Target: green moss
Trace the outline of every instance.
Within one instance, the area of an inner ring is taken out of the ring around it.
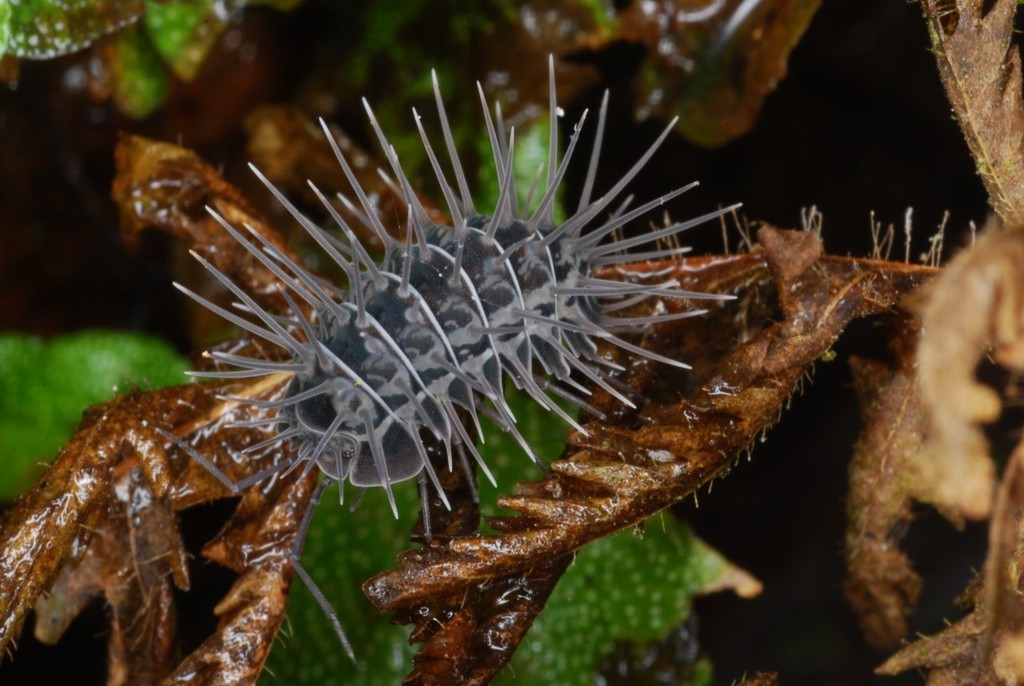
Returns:
[[[8,0],[0,0],[0,59],[6,54],[11,40],[11,26],[12,10]]]
[[[289,601],[287,622],[269,657],[267,669],[261,677],[260,684],[316,685],[338,683],[351,684],[397,684],[408,671],[415,649],[408,644],[408,628],[393,625],[372,606],[362,594],[361,585],[371,576],[394,565],[395,555],[409,545],[408,535],[418,515],[418,496],[414,483],[405,483],[394,489],[401,518],[395,521],[383,489],[369,489],[354,512],[338,504],[336,488],[329,489],[313,517],[303,556],[303,562],[336,611],[356,654],[357,661],[354,665],[344,653],[328,619],[307,589],[296,580]],[[355,493],[350,488],[346,498],[350,503]]]
[[[593,684],[595,668],[616,642],[624,640],[640,645],[665,638],[669,631],[689,616],[693,595],[720,578],[728,564],[718,554],[697,538],[687,526],[668,515],[649,520],[642,536],[628,530],[585,547],[559,582],[542,613],[521,645],[509,668],[496,680],[495,684],[534,683],[556,683],[568,686]]]

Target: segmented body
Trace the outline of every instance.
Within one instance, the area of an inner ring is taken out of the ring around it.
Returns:
[[[501,191],[496,207],[487,215],[476,211],[455,147],[436,80],[435,93],[442,131],[458,189],[452,190],[417,115],[417,125],[453,218],[451,227],[431,222],[370,110],[366,109],[390,165],[393,186],[409,206],[407,240],[403,243],[389,236],[325,125],[339,163],[354,187],[358,205],[341,198],[385,244],[387,254],[377,266],[330,201],[313,188],[348,240],[338,241],[306,218],[261,175],[268,187],[349,277],[346,289],[320,280],[255,234],[250,238],[221,220],[226,229],[284,282],[305,308],[293,301],[294,320],[286,322],[264,311],[241,289],[204,261],[252,316],[242,317],[185,291],[230,320],[287,351],[292,359],[277,363],[216,352],[212,356],[238,369],[204,376],[248,377],[285,372],[293,374],[285,399],[271,404],[272,415],[261,422],[275,432],[267,442],[291,441],[290,459],[275,469],[318,468],[332,480],[385,488],[391,498],[391,484],[416,477],[429,479],[445,499],[425,443],[434,440],[444,447],[450,470],[456,458],[467,463],[470,455],[487,473],[487,465],[473,443],[483,415],[514,435],[530,458],[536,459],[516,428],[515,419],[503,396],[506,379],[578,428],[583,429],[551,396],[558,396],[586,409],[590,384],[600,386],[625,403],[631,403],[610,376],[616,365],[599,355],[595,341],[600,338],[667,365],[687,366],[633,345],[614,332],[624,329],[639,330],[662,321],[701,313],[693,308],[629,318],[615,314],[651,297],[696,299],[720,296],[680,291],[676,282],[622,283],[594,278],[594,268],[623,261],[621,250],[655,242],[655,249],[640,254],[641,259],[670,257],[685,251],[677,245],[666,248],[659,242],[733,208],[717,211],[612,245],[601,242],[613,231],[692,187],[683,187],[630,211],[612,212],[611,206],[669,133],[671,124],[613,189],[591,201],[605,118],[607,95],[600,112],[597,137],[578,211],[563,223],[554,222],[554,199],[584,121],[577,124],[561,164],[557,158],[557,113],[551,68],[550,156],[544,193],[533,210],[520,208],[513,176],[514,130],[506,131],[499,111],[493,120],[480,91]]]

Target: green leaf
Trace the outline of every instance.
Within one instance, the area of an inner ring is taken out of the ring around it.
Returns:
[[[207,54],[227,25],[226,21],[214,12],[213,0],[190,0],[175,2],[158,2],[146,0],[143,24],[155,50],[179,77],[186,81],[192,80]]]
[[[98,331],[85,331],[55,339],[47,343],[35,338],[13,333],[0,334],[0,500],[11,499],[31,485],[41,470],[41,464],[53,457],[74,432],[85,408],[110,398],[114,393],[127,390],[130,384],[151,388],[186,382],[187,363],[163,341],[135,334]]]
[[[343,683],[353,686],[364,684],[398,684],[406,674],[416,649],[408,644],[409,628],[389,624],[388,617],[380,615],[362,594],[361,585],[369,577],[393,565],[397,553],[408,547],[408,536],[419,513],[417,490],[414,483],[397,484],[394,492],[401,518],[395,521],[383,489],[369,489],[354,512],[338,504],[336,488],[328,489],[312,520],[303,555],[303,563],[336,612],[355,651],[357,661],[354,665],[345,654],[326,616],[307,589],[297,579],[293,584],[286,621],[268,660],[267,667],[260,680],[261,684],[315,685]],[[350,488],[345,501],[350,502],[354,494]]]
[[[11,22],[12,12],[9,0],[0,0],[0,58],[7,54],[9,45],[11,40]]]
[[[150,114],[163,102],[170,90],[170,81],[168,73],[162,60],[147,37],[142,26],[135,25],[119,33],[117,37],[114,65],[116,76],[114,99],[120,109],[129,116],[138,119],[144,118]]]
[[[0,21],[6,24],[5,15],[9,17],[9,37],[6,44],[6,52],[21,58],[36,59],[48,59],[71,53],[86,47],[98,38],[136,20],[143,11],[143,0],[17,0],[0,0]],[[0,41],[0,53],[5,46]]]

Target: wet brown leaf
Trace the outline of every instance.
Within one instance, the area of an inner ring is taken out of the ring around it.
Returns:
[[[241,477],[224,447],[225,434],[234,431],[232,441],[238,450],[260,439],[254,431],[225,429],[239,404],[215,399],[218,391],[267,398],[283,390],[279,378],[244,386],[216,384],[182,386],[121,397],[90,410],[82,426],[37,487],[20,501],[0,533],[0,640],[4,646],[14,638],[27,611],[37,606],[37,635],[53,641],[93,596],[102,594],[112,606],[109,684],[157,683],[176,665],[176,641],[170,579],[185,590],[189,577],[172,509],[223,497],[228,491],[177,447],[169,451],[161,431],[171,431],[232,478]],[[177,668],[176,675],[201,674],[207,683],[252,683],[258,675],[281,620],[292,568],[286,561],[316,478],[314,474],[301,480],[282,480],[268,493],[248,493],[230,527],[209,547],[209,555],[242,573],[232,592],[216,609],[223,618],[220,632]],[[39,600],[55,581],[49,600]],[[247,468],[261,464],[259,455]],[[277,459],[268,452],[261,459]]]
[[[154,684],[175,665],[176,657],[176,616],[170,579],[184,591],[189,585],[183,544],[178,537],[177,523],[166,497],[156,498],[137,459],[130,459],[119,464],[113,476],[113,498],[105,519],[89,536],[86,552],[64,567],[48,596],[39,599],[35,605],[36,616],[35,633],[38,640],[53,644],[82,609],[95,597],[103,597],[108,604],[111,627],[108,643],[108,684]]]
[[[500,534],[459,537],[401,554],[396,569],[377,576],[363,587],[369,598],[382,610],[399,610],[402,617],[413,616],[436,597],[465,598],[458,615],[458,628],[443,636],[450,655],[473,655],[472,646],[484,637],[472,630],[475,606],[485,608],[487,590],[495,584],[528,576],[542,564],[554,566],[583,545],[638,523],[692,494],[699,486],[726,472],[759,434],[775,422],[784,403],[813,362],[828,349],[852,318],[886,311],[931,274],[932,270],[888,263],[825,257],[807,234],[764,229],[758,235],[766,250],[732,258],[710,259],[674,274],[686,289],[695,284],[739,287],[770,283],[770,273],[788,275],[776,288],[786,294],[788,315],[711,365],[703,385],[678,403],[652,403],[641,410],[637,428],[588,423],[589,436],[572,434],[569,455],[551,465],[552,475],[540,482],[519,485],[513,495],[502,498],[500,504],[521,514],[490,520]],[[671,330],[644,344],[665,346],[658,351],[673,355]],[[491,651],[484,654],[499,668],[510,657]],[[431,683],[423,670],[414,670],[410,683]],[[474,670],[459,662],[461,675]],[[447,617],[433,616],[442,627]]]
[[[402,684],[411,685],[457,684],[479,685],[488,684],[507,662],[541,610],[565,569],[573,561],[570,555],[544,562],[524,574],[501,579],[481,587],[479,595],[469,602],[464,594],[458,598],[451,598],[442,612],[434,605],[423,607],[428,611],[416,618],[417,629],[410,639],[424,642],[414,661],[413,669]],[[423,619],[427,614],[434,627],[428,638],[424,638],[427,626]],[[451,618],[443,623],[437,621],[438,616]]]
[[[221,216],[233,227],[248,227],[269,241],[292,260],[300,261],[280,234],[262,218],[240,192],[195,153],[182,147],[123,133],[115,150],[118,172],[112,188],[112,197],[120,209],[122,233],[130,243],[140,231],[154,227],[185,240],[190,247],[241,286],[262,305],[273,311],[288,311],[280,292],[283,287],[270,270],[259,263],[209,214],[207,207]]]
[[[78,432],[61,452],[38,485],[22,498],[4,522],[0,535],[0,651],[16,636],[25,615],[41,595],[49,589],[74,551],[84,552],[89,532],[98,528],[109,519],[108,510],[116,500],[113,486],[121,461],[127,458],[137,459],[155,497],[163,498],[167,492],[174,469],[163,447],[163,439],[155,432],[156,427],[169,428],[192,410],[188,403],[199,406],[208,399],[209,388],[193,386],[128,395],[92,408],[86,415]],[[139,415],[151,418],[151,426],[139,424]]]
[[[986,187],[993,208],[1006,223],[1024,223],[1024,110],[1021,99],[1022,70],[1019,50],[1012,40],[1018,3],[1013,0],[925,0],[921,4],[928,27],[941,78],[981,177]]]
[[[720,146],[746,133],[756,122],[765,99],[786,75],[789,53],[797,44],[817,10],[821,0],[775,0],[752,5],[736,0],[696,3],[689,0],[660,0],[656,2],[632,2],[619,16],[624,38],[643,44],[647,49],[643,70],[637,82],[642,116],[653,115],[667,120],[679,114],[678,130],[688,139],[707,148]]]
[[[239,571],[240,576],[228,594],[214,609],[220,620],[218,630],[176,668],[163,683],[214,686],[256,683],[284,616],[292,571],[288,557],[317,479],[317,474],[311,472],[303,478],[278,481],[268,496],[259,489],[248,492],[226,530],[203,552],[207,557]]]

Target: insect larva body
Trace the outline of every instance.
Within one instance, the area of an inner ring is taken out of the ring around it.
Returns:
[[[593,278],[593,266],[613,261],[620,248],[663,240],[721,213],[717,212],[614,245],[600,242],[617,228],[692,187],[686,186],[584,232],[611,205],[668,134],[668,127],[627,174],[603,197],[590,201],[607,104],[602,105],[597,138],[578,212],[558,226],[553,219],[554,197],[584,122],[577,124],[564,159],[557,165],[553,69],[551,83],[551,150],[545,194],[528,216],[519,208],[512,171],[514,129],[505,140],[500,112],[496,125],[484,109],[502,193],[489,216],[475,211],[435,81],[438,111],[461,198],[455,198],[417,115],[417,125],[454,219],[452,227],[431,223],[367,105],[367,110],[409,209],[408,239],[403,245],[388,235],[333,138],[335,152],[361,203],[357,213],[388,247],[382,263],[376,266],[327,197],[313,188],[350,242],[339,242],[301,215],[264,177],[260,177],[350,278],[347,291],[323,282],[264,241],[251,241],[221,222],[258,259],[277,273],[314,315],[308,320],[296,306],[290,327],[279,322],[212,267],[204,262],[260,322],[248,321],[248,330],[290,351],[292,361],[277,363],[214,352],[213,357],[241,369],[204,376],[254,376],[285,371],[295,374],[286,396],[267,423],[280,429],[271,441],[291,441],[293,455],[281,469],[316,465],[331,479],[364,487],[389,486],[425,473],[439,487],[420,433],[424,431],[443,444],[451,466],[454,450],[463,460],[466,452],[487,469],[458,413],[466,413],[477,428],[483,414],[514,435],[534,460],[502,395],[505,378],[578,428],[582,428],[550,397],[552,393],[587,408],[587,388],[572,379],[573,372],[628,402],[608,378],[613,365],[599,356],[594,340],[603,338],[646,357],[677,366],[686,366],[630,344],[612,333],[624,324],[639,328],[699,311],[623,319],[611,314],[650,297],[714,298],[719,296],[678,291],[675,283],[627,284]],[[645,252],[647,258],[680,253],[677,248]],[[224,315],[226,311],[190,293]]]
[[[681,291],[676,281],[623,283],[594,277],[595,268],[624,262],[622,250],[653,243],[642,259],[672,258],[686,251],[673,242],[682,231],[734,209],[727,208],[616,243],[603,242],[623,224],[643,216],[695,185],[685,186],[634,209],[612,205],[669,134],[674,121],[606,194],[591,200],[606,115],[607,97],[603,100],[583,193],[577,211],[562,223],[554,222],[555,197],[584,123],[577,123],[561,163],[558,159],[553,61],[550,70],[550,148],[544,192],[533,209],[520,207],[513,176],[514,128],[507,132],[499,111],[493,120],[480,92],[501,193],[489,215],[476,211],[435,80],[437,111],[456,183],[450,186],[415,110],[416,124],[453,219],[451,227],[433,223],[420,202],[367,104],[366,110],[390,166],[390,183],[409,207],[405,242],[391,238],[325,124],[324,130],[359,202],[338,198],[386,245],[385,257],[376,265],[331,201],[312,187],[346,239],[341,242],[306,218],[255,168],[262,181],[348,277],[345,289],[324,281],[290,259],[254,231],[250,239],[216,215],[223,227],[284,284],[293,317],[286,319],[263,310],[247,293],[206,261],[198,258],[237,298],[247,317],[228,311],[180,286],[189,295],[245,330],[283,349],[290,359],[271,361],[214,351],[211,357],[236,369],[197,373],[212,378],[246,378],[286,372],[293,375],[283,400],[258,405],[271,413],[247,426],[261,426],[273,435],[250,450],[288,441],[287,458],[247,480],[248,484],[276,472],[319,468],[325,476],[315,500],[327,484],[348,481],[359,487],[384,487],[394,510],[393,484],[417,477],[425,499],[428,479],[447,506],[425,439],[442,446],[450,470],[457,460],[467,467],[471,457],[489,477],[488,467],[474,442],[483,416],[513,435],[531,459],[536,460],[503,396],[506,379],[579,430],[586,430],[554,400],[556,396],[598,415],[587,401],[590,383],[631,405],[612,374],[620,367],[600,355],[595,341],[601,339],[657,362],[682,367],[686,365],[625,341],[616,334],[702,313],[694,308],[630,317],[620,313],[649,298],[717,299],[723,296]],[[313,584],[298,563],[302,532],[292,559],[305,582]],[[340,634],[340,624],[322,597],[318,595]]]

